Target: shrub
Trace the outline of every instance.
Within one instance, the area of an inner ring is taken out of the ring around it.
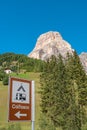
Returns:
[[[10,76],[6,75],[5,76],[3,79],[3,85],[8,85],[8,81],[9,77]]]

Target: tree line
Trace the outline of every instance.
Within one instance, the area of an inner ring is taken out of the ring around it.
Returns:
[[[60,54],[58,57],[53,56],[48,60],[47,61],[44,67],[44,71],[41,74],[40,80],[41,84],[41,88],[40,92],[41,98],[41,117],[42,121],[40,124],[40,128],[43,127],[44,124],[44,120],[47,119],[49,123],[50,121],[51,123],[51,127],[46,129],[47,125],[44,126],[44,130],[50,130],[50,128],[53,130],[60,127],[63,130],[83,130],[83,128],[87,121],[87,77],[79,58],[75,50],[73,53],[73,55],[67,54],[67,58],[65,59],[64,60]],[[45,117],[44,119],[42,118]]]
[[[23,69],[29,72],[30,70],[31,72],[34,71],[36,72],[37,71],[41,72],[43,68],[44,61],[37,59],[30,58],[27,56],[23,54],[8,53],[3,53],[5,54],[1,54],[0,57],[0,70],[2,68],[3,69],[8,68],[12,70],[13,72],[17,72],[19,70],[17,69],[22,70]]]

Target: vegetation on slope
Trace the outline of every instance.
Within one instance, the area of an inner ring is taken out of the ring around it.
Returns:
[[[9,53],[3,53],[5,54],[1,54],[0,57],[0,68],[1,70],[9,68],[10,69],[14,72],[18,73],[24,70],[26,72],[40,72],[44,69],[43,68],[44,61],[36,59],[30,58],[25,55],[21,54]]]
[[[1,54],[0,57],[0,80],[1,82],[2,80],[4,85],[8,85],[8,77],[9,75],[5,73],[5,70],[9,69],[10,70],[14,73],[19,74],[19,73],[34,72],[39,72],[43,71],[43,67],[45,63],[44,61],[39,60],[27,57],[28,56],[20,54],[8,53],[3,53],[5,54]]]
[[[18,55],[11,53],[0,55],[0,61],[1,59],[0,65],[1,73],[5,68],[9,68],[12,69],[12,67],[17,69],[13,69],[14,74],[13,72],[11,75],[17,77],[24,78],[30,80],[35,80],[36,92],[35,90],[36,96],[36,126],[35,124],[36,130],[87,130],[87,123],[86,125],[87,119],[87,77],[78,56],[76,52],[75,52],[71,55],[67,54],[67,58],[65,61],[60,54],[59,57],[52,56],[47,62],[46,62],[34,59],[31,59],[24,55]],[[25,123],[9,123],[9,126],[6,120],[7,118],[6,116],[8,112],[6,108],[7,104],[7,87],[3,87],[5,86],[0,81],[0,97],[1,95],[0,102],[0,130],[4,129],[5,130],[9,130],[14,129],[12,130],[19,129],[26,130],[31,129],[31,124]],[[40,92],[40,96],[38,92],[38,90]],[[4,77],[3,74],[2,77]],[[32,71],[34,72],[29,72]],[[35,73],[38,72],[40,73]]]

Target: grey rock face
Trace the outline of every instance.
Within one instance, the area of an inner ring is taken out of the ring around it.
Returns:
[[[82,52],[79,56],[80,58],[80,60],[87,74],[87,53]]]
[[[71,54],[73,51],[73,49],[72,49],[70,44],[64,40],[63,39],[59,32],[54,32],[50,31],[52,32],[48,32],[41,35],[39,37],[37,40],[36,45],[33,51],[28,55],[29,57],[38,59],[45,60],[49,58],[53,55],[57,56],[57,55],[61,54],[65,59],[67,52]]]

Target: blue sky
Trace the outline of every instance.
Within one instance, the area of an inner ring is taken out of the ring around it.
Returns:
[[[39,35],[49,31],[55,31],[60,32],[63,38],[71,44],[72,48],[74,48],[77,52],[79,54],[82,52],[87,52],[87,1],[85,0],[0,0],[0,54],[7,52],[12,52],[20,54],[26,54],[26,55],[32,51],[35,46],[37,38],[39,37]]]

